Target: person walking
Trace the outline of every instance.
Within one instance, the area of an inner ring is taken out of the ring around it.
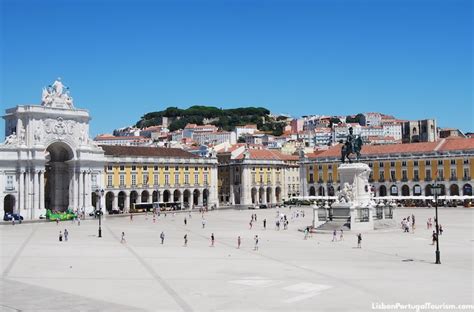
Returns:
[[[237,249],[240,249],[241,243],[241,238],[242,237],[238,236],[237,241],[237,246],[238,244]]]
[[[340,232],[340,241],[343,241],[343,229],[341,229]]]
[[[202,227],[204,230],[206,223],[206,221],[203,217],[202,222]]]
[[[59,241],[62,242],[63,240],[63,235],[61,231],[59,231]]]
[[[126,233],[122,232],[121,237],[121,243],[125,243],[126,242],[125,238],[125,234]]]
[[[165,235],[163,231],[162,231],[160,235],[161,243],[162,244],[164,244]]]
[[[265,220],[264,218],[263,223],[264,230],[266,230],[266,218]]]
[[[249,223],[249,229],[251,230],[252,229],[253,221],[253,217],[252,219]]]
[[[133,220],[133,215],[134,214],[130,213],[130,222],[134,221]]]
[[[337,240],[337,233],[335,229],[333,232],[333,237],[332,242],[336,242]]]
[[[258,250],[258,244],[259,240],[258,235],[255,235],[254,239],[255,243],[254,250]]]
[[[184,220],[184,224],[186,227],[187,223],[187,219],[185,216]]]
[[[214,247],[215,238],[213,232],[211,235],[211,247]]]
[[[80,225],[81,219],[79,215],[77,218],[77,222],[79,223],[77,223],[79,227]]]
[[[184,247],[187,247],[188,240],[187,235],[186,233],[184,236]]]
[[[357,236],[358,244],[357,248],[361,248],[361,246],[362,236],[360,232]]]
[[[432,238],[432,244],[430,245],[435,245],[435,244],[437,240],[437,236],[435,231],[433,229]]]
[[[441,224],[439,224],[439,235],[442,235],[443,233],[443,229]]]
[[[68,241],[68,234],[69,234],[66,228],[64,231],[64,240],[67,241]]]

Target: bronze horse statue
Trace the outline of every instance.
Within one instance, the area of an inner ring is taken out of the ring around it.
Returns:
[[[356,161],[358,161],[360,157],[361,153],[360,153],[362,148],[363,142],[360,136],[356,136],[358,137],[353,140],[349,140],[349,138],[343,145],[341,149],[341,162],[345,164],[346,157],[350,164],[351,162],[352,164],[352,160],[350,157],[351,153],[356,155]]]

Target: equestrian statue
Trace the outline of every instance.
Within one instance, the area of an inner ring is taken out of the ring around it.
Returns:
[[[347,157],[348,163],[352,163],[352,159],[350,157],[351,154],[356,154],[356,161],[358,161],[360,157],[360,153],[362,148],[363,142],[360,136],[361,135],[355,136],[353,133],[353,129],[351,126],[349,129],[349,133],[347,137],[345,144],[341,139],[340,143],[343,143],[341,150],[341,162],[344,163]]]

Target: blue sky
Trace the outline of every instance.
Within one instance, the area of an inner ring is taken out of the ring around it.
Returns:
[[[88,109],[92,116],[91,135],[110,132],[115,128],[134,123],[146,112],[160,110],[170,106],[212,105],[225,108],[241,106],[264,106],[276,113],[288,113],[294,116],[309,114],[330,114],[343,115],[369,111],[379,111],[406,119],[437,118],[439,127],[458,127],[465,131],[473,131],[473,3],[468,0],[427,1],[403,0],[240,1],[46,1],[0,0],[1,108],[40,102],[41,88],[60,76],[70,88],[77,107]]]

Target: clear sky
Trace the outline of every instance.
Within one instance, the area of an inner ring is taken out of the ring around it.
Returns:
[[[465,131],[473,131],[473,0],[391,0],[237,1],[224,0],[192,1],[47,1],[0,0],[1,109],[22,104],[40,103],[42,87],[52,83],[58,75],[70,88],[77,107],[88,109],[92,116],[91,135],[109,132],[116,128],[135,123],[144,113],[163,109],[169,106],[211,105],[225,108],[241,106],[264,106],[276,113],[286,113],[296,116],[308,114],[328,114],[343,115],[371,111],[378,111],[406,119],[437,118],[439,127],[459,127]]]

